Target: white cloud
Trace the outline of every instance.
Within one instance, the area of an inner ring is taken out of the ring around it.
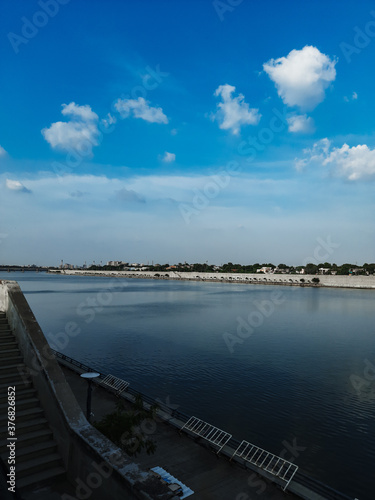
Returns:
[[[106,117],[102,119],[102,122],[105,128],[109,128],[109,126],[116,123],[117,122],[116,117],[112,116],[109,112]]]
[[[214,96],[221,97],[222,102],[217,104],[218,111],[214,114],[211,115],[211,119],[219,121],[219,128],[226,130],[231,130],[233,134],[238,134],[240,129],[241,125],[254,125],[258,124],[261,117],[258,109],[250,109],[249,104],[244,101],[244,97],[241,93],[236,97],[232,97],[232,95],[236,89],[235,87],[227,84],[218,86],[214,94]]]
[[[287,117],[288,127],[288,131],[295,133],[303,133],[307,134],[315,132],[314,120],[310,117],[305,114],[303,115],[291,115]]]
[[[5,157],[7,155],[7,151],[0,145],[0,158],[3,157]]]
[[[148,122],[155,123],[161,123],[168,124],[168,119],[161,107],[158,108],[149,106],[149,102],[140,96],[138,99],[118,99],[115,104],[115,108],[120,114],[122,118],[126,118],[132,113],[135,118],[140,118]]]
[[[315,143],[311,149],[304,150],[305,158],[296,161],[296,168],[300,170],[311,164],[316,165],[326,166],[330,168],[333,175],[352,181],[363,179],[375,179],[375,149],[371,149],[366,145],[358,145],[350,148],[346,143],[340,148],[332,147],[331,142],[326,138]]]
[[[92,111],[89,105],[80,106],[71,101],[71,104],[62,104],[62,114],[71,118],[69,122],[58,122],[52,123],[50,127],[42,129],[42,134],[46,141],[50,144],[52,148],[68,151],[72,149],[83,155],[91,155],[93,146],[99,145],[98,115]]]
[[[170,163],[175,161],[176,157],[177,156],[173,153],[167,152],[166,151],[161,159],[161,160],[167,163]]]
[[[287,106],[297,106],[303,109],[312,110],[325,99],[325,91],[328,87],[336,78],[336,74],[335,65],[338,59],[331,59],[326,55],[320,52],[316,47],[310,46],[306,46],[301,50],[293,50],[285,57],[270,60],[263,65],[264,70],[275,84],[279,95]]]
[[[346,96],[344,96],[344,98],[345,102],[349,102],[351,100],[357,100],[358,98],[358,94],[355,92],[353,92],[351,97],[349,98]]]
[[[22,192],[26,193],[30,193],[31,191],[24,186],[20,181],[10,180],[11,179],[6,179],[6,185],[7,189],[14,191]]]
[[[178,130],[174,128],[174,129],[171,130],[171,135],[177,135],[178,131]]]

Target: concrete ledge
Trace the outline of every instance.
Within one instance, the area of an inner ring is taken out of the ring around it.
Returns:
[[[48,272],[69,275],[96,276],[123,278],[156,279],[160,279],[215,282],[272,285],[316,287],[329,287],[363,289],[375,289],[375,276],[317,275],[293,274],[268,274],[258,273],[254,274],[240,273],[210,273],[188,272],[162,271],[158,272],[148,271],[94,271],[70,270],[56,271],[52,270]],[[319,278],[319,285],[312,282],[313,278]]]
[[[18,284],[10,281],[1,281],[0,286],[0,309],[6,312],[9,323],[17,339],[21,351],[53,433],[65,466],[69,483],[76,485],[77,498],[86,498],[87,494],[94,500],[101,500],[105,498],[123,498],[136,499],[171,499],[174,494],[151,474],[143,471],[123,452],[88,423],[79,406],[61,369],[49,347],[44,335],[33,314]],[[75,500],[68,494],[65,500]]]

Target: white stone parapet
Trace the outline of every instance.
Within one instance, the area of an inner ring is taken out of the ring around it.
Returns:
[[[149,279],[167,279],[201,281],[241,283],[254,284],[267,284],[291,286],[314,286],[348,288],[369,289],[375,289],[375,276],[332,275],[276,274],[244,273],[200,272],[155,271],[113,271],[66,270],[62,271],[49,271],[61,273],[67,275],[100,276],[115,277]],[[316,278],[319,279],[318,285],[312,281]]]

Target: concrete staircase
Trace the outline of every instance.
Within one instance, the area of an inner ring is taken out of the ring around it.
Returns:
[[[50,428],[39,401],[36,391],[33,386],[32,380],[24,363],[16,339],[9,326],[5,313],[0,312],[0,455],[2,460],[6,465],[9,456],[8,439],[8,386],[14,386],[16,393],[15,407],[16,411],[15,425],[16,429],[16,487],[22,494],[42,485],[60,480],[65,477],[65,470]]]

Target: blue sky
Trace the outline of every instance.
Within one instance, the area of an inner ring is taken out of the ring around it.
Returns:
[[[0,263],[57,265],[61,261],[77,264],[114,260],[146,262],[268,262],[301,265],[306,262],[374,262],[375,100],[374,94],[375,10],[370,2],[325,2],[225,0],[135,1],[62,0],[6,1],[2,3],[0,122]]]

